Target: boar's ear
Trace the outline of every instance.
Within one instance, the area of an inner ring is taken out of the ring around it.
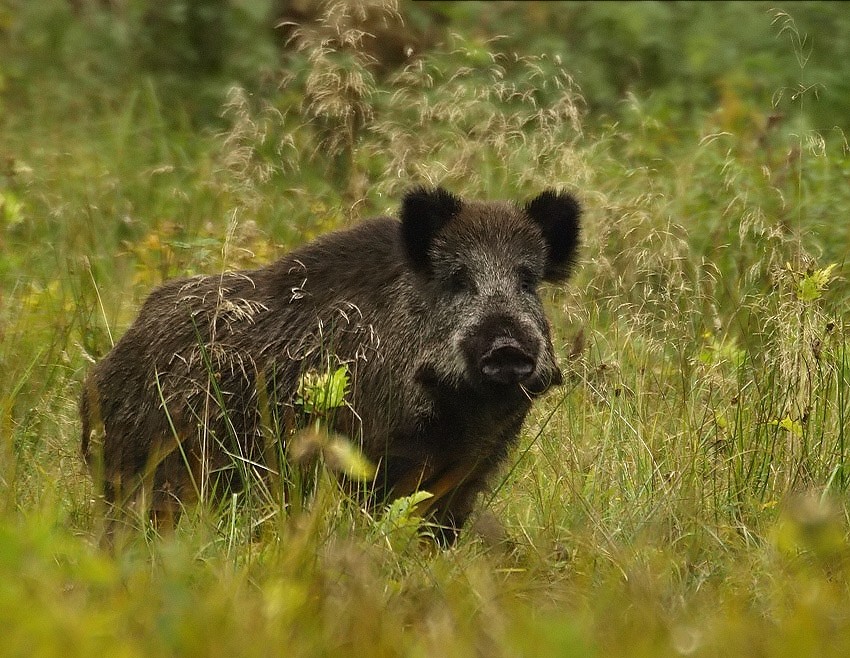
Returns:
[[[569,193],[547,190],[527,203],[524,209],[528,215],[541,229],[548,249],[543,278],[547,281],[554,282],[566,279],[570,273],[578,246],[580,229],[579,224],[581,209],[577,200]]]
[[[421,187],[410,191],[404,197],[401,210],[401,229],[405,251],[414,268],[421,271],[429,271],[428,252],[435,234],[461,210],[461,200],[442,188],[430,189]]]

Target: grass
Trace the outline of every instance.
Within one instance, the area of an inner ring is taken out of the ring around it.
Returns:
[[[770,132],[721,130],[713,118],[675,133],[634,101],[616,126],[590,128],[567,69],[554,58],[524,57],[510,63],[464,39],[386,81],[368,76],[368,63],[349,56],[357,35],[350,33],[339,50],[306,40],[302,66],[262,96],[232,90],[218,130],[200,131],[164,107],[154,80],[72,95],[48,73],[27,78],[27,95],[3,98],[0,191],[0,608],[3,655],[599,655],[845,655],[850,647],[847,406],[850,370],[847,352],[848,150],[842,134],[812,132],[793,116]],[[500,544],[469,531],[451,551],[433,551],[413,540],[418,523],[401,509],[383,519],[368,517],[321,472],[313,505],[291,516],[262,503],[191,511],[171,539],[139,531],[115,554],[99,549],[102,520],[81,458],[76,404],[85,370],[123,333],[148,290],[168,277],[266,263],[294,243],[375,213],[392,212],[400,191],[414,183],[444,183],[462,195],[524,199],[551,185],[574,189],[587,208],[582,261],[571,283],[545,293],[568,383],[537,404],[514,459],[487,504],[508,531]],[[794,29],[782,16],[780,37]]]

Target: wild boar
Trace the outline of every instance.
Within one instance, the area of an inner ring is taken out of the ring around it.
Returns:
[[[333,429],[349,437],[378,468],[369,500],[385,502],[424,489],[435,495],[427,503],[446,543],[454,541],[476,500],[511,452],[533,399],[562,381],[538,289],[540,282],[561,282],[570,274],[579,242],[580,204],[568,193],[548,190],[526,203],[466,201],[441,188],[418,188],[404,195],[399,220],[382,216],[316,239],[263,268],[169,281],[150,294],[131,328],[87,376],[81,401],[82,450],[109,504],[120,508],[146,489],[152,518],[172,522],[185,504],[205,494],[239,489],[246,472],[276,467],[264,462],[270,425],[277,441],[285,445],[298,412],[297,388],[303,373],[346,365],[351,379],[347,404],[333,417]]]

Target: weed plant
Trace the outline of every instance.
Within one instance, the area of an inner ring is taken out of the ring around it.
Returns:
[[[87,90],[80,98],[34,73],[26,95],[3,100],[0,137],[0,606],[2,655],[253,655],[484,656],[845,655],[850,648],[848,509],[848,396],[850,392],[846,271],[849,149],[840,131],[813,132],[797,119],[801,103],[817,103],[806,56],[810,44],[787,13],[774,14],[777,37],[798,56],[800,85],[773,96],[787,118],[768,126],[731,129],[717,113],[676,134],[635,96],[622,110],[620,122],[592,132],[569,66],[555,56],[499,54],[486,43],[463,36],[381,78],[361,48],[355,6],[334,3],[319,29],[298,34],[299,50],[263,94],[234,86],[221,108],[221,129],[201,132],[169,111],[153,81]],[[462,195],[524,199],[551,185],[574,190],[586,209],[581,263],[568,286],[544,290],[568,383],[537,404],[516,455],[471,529],[452,550],[436,551],[418,538],[429,529],[415,514],[416,500],[402,500],[382,516],[372,516],[341,488],[326,462],[357,465],[357,458],[321,435],[313,484],[293,483],[310,500],[294,505],[271,486],[188,509],[172,537],[159,537],[142,516],[117,551],[101,549],[102,509],[80,455],[77,405],[84,373],[125,331],[145,294],[166,278],[198,272],[217,273],[269,261],[293,244],[375,213],[392,212],[402,189],[419,184],[445,184]],[[398,6],[383,0],[377,10],[393,15]]]

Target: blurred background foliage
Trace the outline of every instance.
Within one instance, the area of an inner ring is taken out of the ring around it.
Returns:
[[[493,53],[545,53],[560,57],[582,91],[591,125],[623,120],[631,98],[637,98],[660,119],[682,127],[713,114],[720,127],[728,130],[750,121],[752,130],[765,129],[772,116],[787,114],[795,93],[810,87],[819,98],[801,113],[806,127],[824,130],[849,127],[846,100],[850,94],[850,42],[844,38],[850,28],[850,14],[840,2],[784,2],[780,8],[792,16],[805,40],[797,53],[790,35],[766,18],[776,2],[401,2],[398,17],[390,17],[374,3],[351,3],[361,28],[375,38],[367,39],[372,71],[384,74],[445,45],[453,32],[478,45],[484,58]],[[292,39],[294,24],[315,25],[323,4],[314,0],[4,0],[0,9],[0,83],[7,112],[44,100],[40,85],[49,84],[57,98],[70,99],[135,85],[146,76],[161,94],[172,118],[186,118],[201,125],[215,120],[228,87],[234,83],[253,91],[273,83],[281,64],[294,70],[305,64]]]

